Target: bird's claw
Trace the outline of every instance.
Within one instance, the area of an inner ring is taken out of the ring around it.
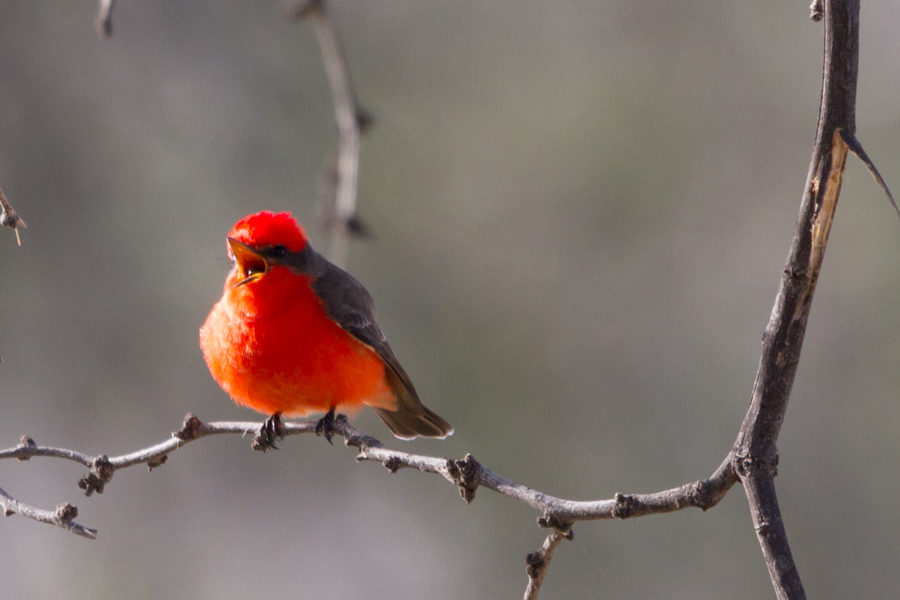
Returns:
[[[315,429],[316,435],[325,437],[329,444],[333,445],[332,439],[334,430],[333,428],[335,421],[339,419],[344,415],[339,415],[335,418],[335,409],[332,407],[317,423]]]
[[[270,449],[279,449],[275,444],[276,439],[280,440],[284,438],[286,432],[281,417],[281,412],[277,412],[264,421],[253,441],[252,446],[253,450],[261,451],[265,452]]]

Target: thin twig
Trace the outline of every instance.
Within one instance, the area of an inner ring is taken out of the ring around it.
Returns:
[[[8,227],[13,229],[16,235],[18,245],[21,246],[21,240],[18,229],[18,225],[27,229],[27,224],[18,214],[9,202],[1,188],[0,191],[0,226]]]
[[[573,532],[570,528],[564,531],[556,530],[548,535],[539,551],[527,555],[526,561],[529,580],[523,600],[537,600],[548,568],[557,548],[563,540],[573,540]]]
[[[31,438],[24,436],[20,444],[16,447],[0,451],[0,459],[14,458],[20,460],[27,460],[33,457],[51,457],[74,461],[92,470],[80,480],[79,485],[88,497],[95,492],[102,493],[105,486],[117,470],[145,463],[151,470],[165,463],[168,455],[191,441],[212,435],[223,434],[235,434],[244,435],[259,431],[262,424],[251,422],[232,422],[202,423],[192,414],[188,414],[180,430],[173,433],[170,439],[141,450],[118,456],[109,457],[105,455],[92,456],[72,450],[52,447],[38,446]],[[305,422],[284,423],[282,433],[286,435],[315,432],[315,423]]]
[[[16,514],[44,523],[51,524],[86,538],[96,540],[97,530],[84,527],[73,520],[78,514],[77,508],[67,503],[61,504],[53,511],[38,509],[18,501],[0,487],[0,507],[6,517]]]
[[[288,11],[288,17],[294,21],[306,18],[312,19],[319,42],[328,80],[332,91],[338,137],[337,164],[334,173],[334,211],[327,211],[326,224],[331,236],[329,259],[340,267],[346,266],[352,229],[352,222],[355,216],[361,130],[371,124],[371,118],[358,106],[347,62],[342,51],[337,32],[324,0],[306,0],[296,3]]]

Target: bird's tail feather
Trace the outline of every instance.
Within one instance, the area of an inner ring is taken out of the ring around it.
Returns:
[[[404,410],[401,404],[399,411],[390,411],[380,408],[373,408],[384,421],[395,436],[401,439],[413,439],[419,436],[438,438],[445,438],[453,433],[453,428],[448,422],[426,407],[420,405],[422,410],[419,414]]]
[[[395,410],[388,410],[384,408],[373,407],[376,412],[383,420],[397,438],[404,439],[413,439],[419,436],[438,438],[445,438],[454,432],[453,427],[444,419],[423,405],[407,377],[405,381],[389,366],[385,371],[392,389],[397,397],[397,404]]]

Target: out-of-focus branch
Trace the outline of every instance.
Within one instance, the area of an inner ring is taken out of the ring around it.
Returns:
[[[325,210],[325,225],[331,236],[329,259],[340,267],[346,266],[351,235],[359,229],[355,215],[361,132],[373,123],[371,117],[359,107],[350,76],[349,67],[342,51],[335,26],[327,8],[325,0],[304,0],[294,4],[286,14],[291,20],[312,19],[319,42],[328,80],[332,91],[338,137],[336,168],[325,176],[327,190],[333,188],[333,207]]]
[[[98,14],[95,20],[95,25],[98,35],[104,38],[110,38],[113,32],[112,15],[112,11],[114,4],[114,0],[99,0]]]
[[[18,214],[9,202],[1,188],[0,190],[0,226],[12,228],[15,232],[18,244],[21,246],[21,239],[18,230],[18,225],[27,229],[27,224]]]

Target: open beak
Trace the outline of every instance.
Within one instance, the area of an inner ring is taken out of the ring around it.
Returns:
[[[228,238],[227,241],[234,255],[240,276],[240,280],[233,287],[238,287],[256,280],[260,278],[265,274],[269,267],[265,259],[259,254],[247,245],[232,238]]]

